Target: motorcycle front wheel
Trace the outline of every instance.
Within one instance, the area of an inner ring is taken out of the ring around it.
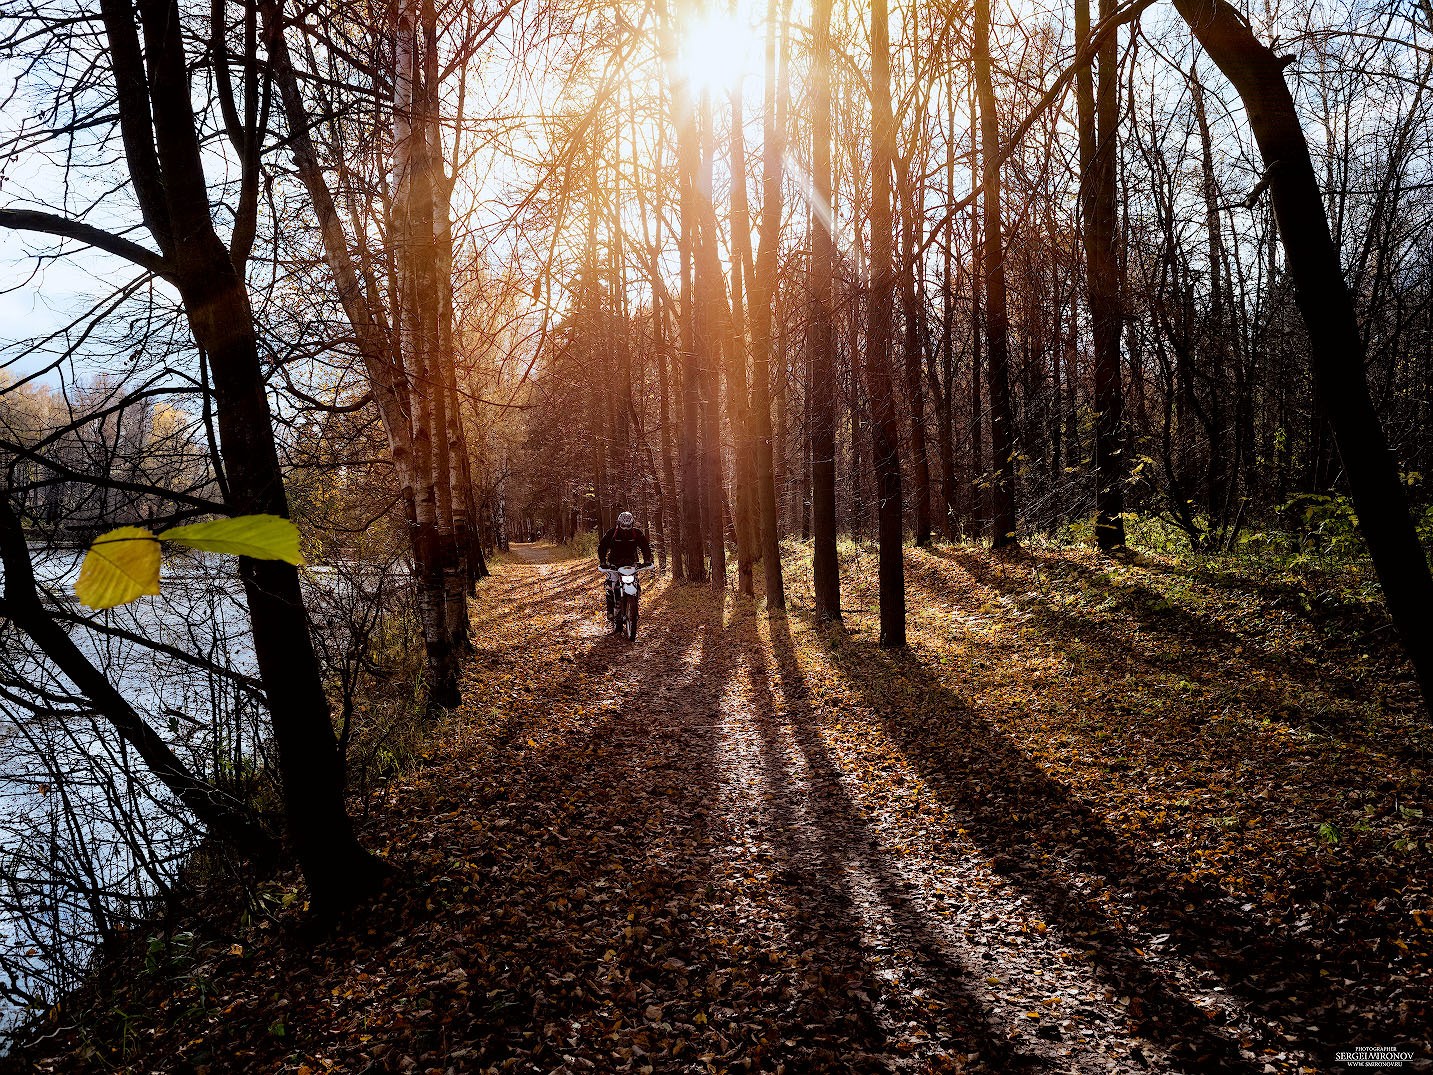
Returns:
[[[625,633],[629,642],[634,642],[637,636],[638,616],[638,599],[634,596],[625,598]]]

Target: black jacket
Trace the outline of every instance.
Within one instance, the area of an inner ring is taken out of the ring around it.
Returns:
[[[647,565],[653,564],[653,556],[647,537],[641,529],[634,526],[620,532],[617,527],[610,529],[601,537],[598,547],[599,566],[613,568],[626,566]]]

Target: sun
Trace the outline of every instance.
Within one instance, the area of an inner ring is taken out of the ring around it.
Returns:
[[[693,92],[728,92],[735,88],[745,76],[757,73],[762,58],[760,33],[749,17],[739,9],[735,12],[728,10],[708,11],[687,22],[677,54],[678,71],[688,80]]]

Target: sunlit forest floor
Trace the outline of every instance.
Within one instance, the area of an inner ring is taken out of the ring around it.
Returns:
[[[1000,559],[970,546],[908,552],[913,645],[897,655],[876,647],[874,553],[846,549],[845,630],[812,625],[799,547],[791,549],[792,616],[774,622],[737,595],[660,583],[648,589],[636,645],[606,635],[593,563],[547,547],[517,546],[482,587],[465,705],[418,765],[391,781],[364,832],[408,877],[345,929],[312,941],[277,885],[270,912],[237,920],[209,909],[184,960],[161,959],[109,996],[87,1042],[73,1032],[51,1041],[43,1071],[122,1068],[151,1071],[932,1072],[1332,1071],[1337,1048],[1399,1045],[1429,1059],[1432,909],[1425,726],[1390,632],[1365,581],[1351,571],[1257,569],[1049,548]]]

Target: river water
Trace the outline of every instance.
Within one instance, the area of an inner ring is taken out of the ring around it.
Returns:
[[[93,713],[18,629],[0,619],[0,1054],[6,1029],[78,983],[96,946],[107,935],[143,922],[154,898],[172,886],[199,835],[191,819],[100,716]],[[72,600],[82,552],[31,547],[36,577],[78,622],[68,626],[73,639],[192,771],[242,794],[258,770],[271,771],[266,708],[259,687],[247,611],[234,557],[185,553],[164,562],[161,593],[104,613],[92,614]],[[405,563],[336,561],[303,569],[305,592],[321,662],[351,654],[355,624],[372,623],[375,610],[394,611],[410,600],[411,567]]]
[[[19,631],[0,620],[0,1033],[38,1003],[75,984],[74,974],[103,935],[141,916],[147,899],[172,883],[196,835],[166,790],[153,781],[101,717],[92,714]],[[163,593],[94,617],[115,630],[113,635],[83,624],[72,626],[70,635],[193,769],[208,774],[235,772],[262,751],[263,703],[249,682],[256,673],[246,612],[232,557],[184,556],[164,565]],[[59,595],[71,595],[81,556],[73,551],[48,552],[32,548],[37,577]],[[166,648],[156,649],[136,639],[151,639]]]

